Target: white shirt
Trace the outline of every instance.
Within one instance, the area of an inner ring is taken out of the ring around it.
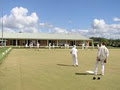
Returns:
[[[55,47],[54,43],[52,47],[54,48]]]
[[[82,44],[82,48],[83,47],[86,45]]]
[[[28,47],[27,43],[25,46],[26,47]]]
[[[103,45],[104,46],[99,47],[98,54],[99,59],[100,57],[107,58],[109,56],[109,52],[107,48]]]
[[[98,43],[97,46],[98,49],[100,47]]]
[[[77,55],[78,50],[74,47],[73,47],[71,51],[71,53]]]
[[[39,47],[39,43],[37,43],[37,47]]]

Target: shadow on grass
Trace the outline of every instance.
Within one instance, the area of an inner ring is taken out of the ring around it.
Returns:
[[[58,64],[56,65],[63,66],[72,66],[73,68],[73,65],[69,65],[63,64]]]
[[[75,73],[75,75],[92,75],[94,74],[88,73]]]

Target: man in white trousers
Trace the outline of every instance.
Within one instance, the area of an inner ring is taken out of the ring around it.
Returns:
[[[97,58],[95,63],[95,67],[94,74],[97,75],[98,67],[98,62],[100,62],[101,66],[101,74],[104,75],[104,63],[108,62],[107,61],[107,59],[109,55],[109,51],[105,45],[104,41],[98,49],[98,53]]]
[[[39,52],[39,50],[40,45],[38,41],[37,43],[37,49]]]
[[[70,52],[72,55],[73,60],[73,64],[75,67],[79,67],[78,66],[77,54],[78,50],[77,50],[75,45],[73,45],[73,47],[71,51]]]

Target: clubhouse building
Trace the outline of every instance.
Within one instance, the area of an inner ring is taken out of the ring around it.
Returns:
[[[31,41],[35,47],[38,41],[41,47],[42,46],[49,46],[49,44],[50,42],[52,46],[54,44],[56,46],[65,46],[63,45],[68,44],[70,46],[76,45],[77,46],[81,46],[83,43],[87,46],[89,46],[89,42],[93,40],[90,39],[80,35],[70,34],[58,34],[42,33],[5,33],[4,31],[3,35],[3,40],[2,38],[2,33],[0,33],[0,46],[2,42],[2,39],[4,43],[3,45],[6,46],[23,46],[27,45],[25,44],[30,45]]]

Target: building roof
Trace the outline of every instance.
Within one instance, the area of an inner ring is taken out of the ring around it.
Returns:
[[[36,39],[49,40],[90,40],[90,39],[80,35],[70,34],[57,34],[43,33],[3,33],[3,38],[6,39]],[[0,39],[2,36],[1,31],[0,33]]]

